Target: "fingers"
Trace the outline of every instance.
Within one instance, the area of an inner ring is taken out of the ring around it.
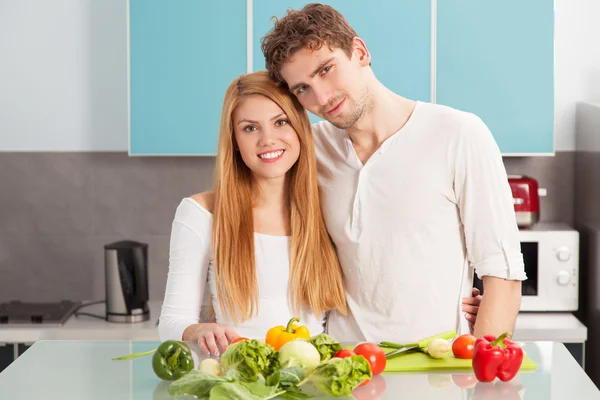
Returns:
[[[201,336],[198,338],[198,342],[200,349],[204,354],[209,355],[210,353],[210,351],[206,343],[205,337]]]
[[[219,351],[214,333],[210,332],[205,335],[204,338],[206,342],[206,344],[210,353],[206,353],[208,354],[212,354],[214,356],[219,356]]]
[[[229,342],[230,343],[239,338],[240,338],[240,336],[236,331],[231,328],[226,328],[225,330],[225,334]]]
[[[465,304],[475,306],[479,306],[482,300],[482,296],[478,296],[476,297],[471,297],[463,298],[462,300],[462,304],[465,305]]]
[[[480,291],[479,289],[474,287],[472,290],[472,297],[476,297],[480,295]]]
[[[201,351],[208,355],[219,356],[221,351],[225,351],[231,342],[240,337],[232,328],[212,323],[210,323],[203,326],[202,330],[199,333],[199,337],[198,341]]]
[[[477,306],[475,306],[463,304],[462,307],[462,311],[463,311],[468,314],[477,315],[479,307]]]
[[[217,344],[219,345],[222,351],[226,350],[229,344],[229,342],[227,338],[223,329],[220,329],[216,331],[214,336],[215,336]]]

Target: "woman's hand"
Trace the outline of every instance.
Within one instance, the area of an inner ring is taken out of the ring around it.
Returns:
[[[472,297],[463,298],[462,305],[462,309],[465,313],[465,317],[469,323],[469,328],[472,334],[473,334],[475,322],[476,322],[479,306],[481,302],[482,298],[479,289],[473,287],[472,292]]]
[[[196,342],[199,344],[201,351],[208,355],[218,356],[220,355],[219,346],[221,351],[225,351],[232,342],[241,337],[231,327],[210,322],[212,323],[200,323],[189,326],[184,332],[183,337],[183,341],[191,341]]]

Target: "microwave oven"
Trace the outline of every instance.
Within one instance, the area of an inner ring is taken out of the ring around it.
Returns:
[[[527,280],[522,282],[522,295],[520,311],[577,311],[579,299],[579,233],[566,224],[548,223],[541,222],[530,229],[519,231],[522,252]],[[483,293],[482,281],[475,275],[473,284]]]

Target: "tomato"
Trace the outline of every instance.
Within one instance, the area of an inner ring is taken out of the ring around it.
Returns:
[[[248,339],[244,337],[240,337],[236,339],[231,342],[231,344],[236,343],[242,341],[247,341]]]
[[[385,352],[377,345],[373,343],[362,343],[354,348],[354,353],[365,357],[369,363],[371,367],[372,374],[375,375],[379,374],[385,370],[386,364],[386,359]]]
[[[351,350],[343,349],[339,351],[334,355],[334,358],[344,358],[352,356],[350,355],[355,355],[356,353]]]
[[[452,345],[452,352],[456,358],[468,359],[472,359],[474,347],[476,339],[473,335],[467,334],[463,334],[455,339]]]

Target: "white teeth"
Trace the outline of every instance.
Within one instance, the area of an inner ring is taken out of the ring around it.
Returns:
[[[260,154],[259,157],[263,159],[271,159],[276,158],[282,155],[283,154],[283,150],[278,151],[274,152]]]

